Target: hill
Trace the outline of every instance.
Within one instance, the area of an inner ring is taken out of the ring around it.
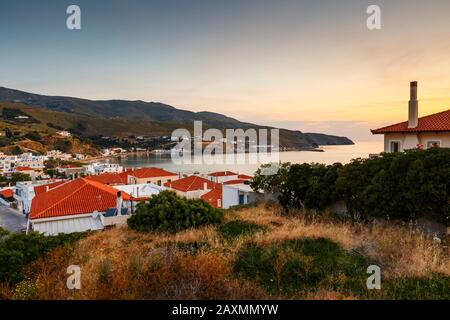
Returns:
[[[54,127],[53,123],[60,123],[62,127],[66,126],[71,126],[75,123],[82,123],[83,119],[76,117],[69,118],[68,114],[55,112],[44,109],[35,108],[17,103],[0,103],[0,132],[4,133],[8,130],[12,136],[8,138],[5,134],[0,137],[0,151],[9,154],[18,152],[17,148],[20,148],[21,152],[33,152],[39,154],[45,154],[48,150],[61,149],[63,146],[65,152],[75,154],[82,154],[96,156],[100,154],[98,148],[85,139],[74,137],[62,137],[56,134],[60,129]]]
[[[444,244],[439,244],[417,230],[413,232],[407,227],[381,221],[367,224],[344,221],[325,215],[313,215],[303,212],[283,217],[278,207],[258,206],[225,211],[225,221],[220,225],[191,229],[174,234],[158,233],[139,233],[124,227],[93,233],[80,240],[73,246],[60,247],[25,268],[23,281],[13,286],[7,283],[0,284],[0,298],[9,299],[249,299],[450,299],[450,260]],[[67,268],[70,264],[80,266],[82,273],[81,281],[82,290],[66,290]],[[382,277],[381,290],[368,290],[366,286],[368,266],[373,264],[381,266]]]
[[[5,103],[20,109],[28,106],[39,111],[35,114],[37,118],[41,117],[41,123],[51,124],[74,130],[84,136],[97,135],[121,137],[132,135],[170,135],[174,129],[181,128],[191,129],[195,120],[201,120],[205,129],[209,128],[226,129],[270,128],[240,121],[224,115],[212,112],[195,112],[178,109],[172,106],[157,102],[132,101],[120,100],[91,100],[68,97],[38,95],[17,90],[0,87],[0,103]],[[297,131],[280,129],[280,146],[289,149],[308,149],[315,148],[320,144],[354,144],[348,138],[325,135],[307,134]],[[30,108],[27,113],[33,114]],[[44,116],[47,120],[42,119]]]

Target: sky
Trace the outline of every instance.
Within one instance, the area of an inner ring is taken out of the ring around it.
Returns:
[[[128,0],[70,0],[1,0],[0,5],[0,86],[48,95],[60,95],[96,99],[125,99],[163,102],[186,110],[219,112],[243,121],[274,125],[306,132],[321,132],[346,136],[359,141],[372,139],[369,129],[406,120],[410,81],[419,81],[419,116],[450,109],[450,0],[371,0],[226,0]],[[66,7],[76,3],[81,9],[81,30],[68,30],[66,26]],[[381,30],[369,30],[366,25],[368,6],[374,4],[381,8]]]

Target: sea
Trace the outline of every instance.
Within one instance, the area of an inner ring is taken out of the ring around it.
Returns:
[[[356,158],[367,158],[371,154],[377,154],[383,151],[383,143],[378,141],[365,141],[363,142],[358,142],[353,145],[335,146],[320,146],[323,152],[311,151],[294,151],[274,153],[268,156],[261,156],[257,154],[238,154],[233,156],[233,159],[228,159],[221,155],[203,156],[194,156],[188,155],[182,160],[174,160],[170,154],[140,154],[128,155],[125,157],[110,159],[107,161],[112,162],[119,163],[126,168],[149,167],[158,167],[173,172],[187,174],[199,173],[206,174],[210,172],[227,170],[245,174],[252,175],[261,164],[273,162],[308,163],[313,163],[332,164],[338,162],[345,164]]]

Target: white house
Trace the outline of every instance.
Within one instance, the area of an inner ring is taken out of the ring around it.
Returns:
[[[86,174],[91,175],[96,175],[106,173],[119,173],[123,172],[124,168],[120,164],[112,163],[92,163],[88,165],[84,165]]]
[[[229,171],[221,171],[219,172],[213,172],[208,174],[208,179],[213,182],[218,183],[222,183],[226,181],[233,180],[237,180],[239,175],[239,174]]]
[[[222,204],[224,209],[227,209],[233,206],[240,205],[250,204],[255,202],[264,196],[256,192],[247,184],[223,184],[222,189]]]
[[[37,196],[33,199],[28,222],[27,230],[31,229],[49,235],[55,235],[61,233],[65,233],[82,232],[90,230],[101,230],[108,226],[125,224],[131,212],[135,205],[133,201],[139,201],[128,194],[101,183],[83,178],[80,178],[63,184]]]
[[[111,186],[115,189],[124,192],[135,198],[149,198],[153,196],[158,194],[166,189],[165,187],[150,183],[145,183],[147,184],[143,184],[121,185],[117,185]]]
[[[417,82],[410,82],[410,99],[408,109],[408,121],[403,122],[370,131],[374,134],[384,134],[384,151],[389,153],[396,152],[401,152],[408,149],[427,149],[435,147],[443,147],[450,148],[450,109],[445,111],[419,118],[418,102],[417,97]]]
[[[218,187],[218,184],[202,177],[194,175],[180,179],[164,183],[165,187],[173,191],[179,195],[190,199],[199,198],[208,193],[212,190]]]
[[[67,131],[64,130],[62,131],[57,132],[58,135],[62,137],[71,137],[71,133]]]
[[[29,181],[17,182],[15,187],[14,196],[15,201],[17,201],[17,209],[22,213],[26,214],[30,213],[32,201],[37,194],[43,193],[65,182],[64,180],[58,179],[54,179],[52,180],[43,180]]]

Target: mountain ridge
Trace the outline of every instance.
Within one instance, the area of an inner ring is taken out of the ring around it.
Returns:
[[[273,127],[243,122],[223,114],[207,111],[195,112],[177,108],[173,106],[159,102],[147,102],[140,100],[131,101],[118,99],[104,100],[92,100],[74,97],[41,95],[4,87],[0,87],[0,102],[27,106],[56,112],[68,122],[81,122],[86,132],[79,132],[83,135],[107,135],[114,131],[114,127],[120,121],[120,127],[129,127],[129,134],[141,134],[147,130],[152,134],[152,127],[159,127],[158,132],[169,135],[176,128],[183,127],[191,130],[194,120],[202,120],[204,128],[231,129],[247,129],[251,128],[260,129],[264,128],[269,129]],[[310,133],[306,134],[298,130],[291,130],[280,128],[280,146],[286,149],[307,149],[316,148],[320,145],[326,145],[331,144],[336,145],[340,144],[344,145],[353,144],[349,138],[322,134]],[[102,122],[103,126],[97,128],[90,123]],[[107,124],[113,126],[113,128],[105,128],[104,120],[110,120]]]

